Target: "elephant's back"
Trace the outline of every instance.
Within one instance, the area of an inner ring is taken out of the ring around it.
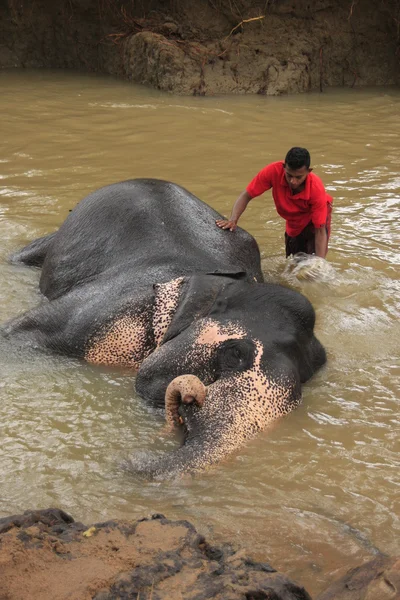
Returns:
[[[237,268],[254,271],[250,275],[260,278],[259,255],[257,244],[250,234],[239,228],[234,232],[221,231],[214,223],[221,215],[194,195],[177,184],[157,179],[136,179],[113,184],[99,189],[82,200],[72,211],[55,235],[43,265],[40,287],[42,292],[49,298],[55,298],[75,286],[106,272],[124,271],[138,282],[148,271],[163,269],[166,277],[184,274],[192,271]]]

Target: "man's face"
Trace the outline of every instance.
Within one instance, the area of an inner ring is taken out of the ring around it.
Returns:
[[[304,166],[298,169],[292,169],[286,165],[284,165],[285,177],[287,182],[289,186],[293,192],[301,190],[307,176],[310,171],[306,166]]]

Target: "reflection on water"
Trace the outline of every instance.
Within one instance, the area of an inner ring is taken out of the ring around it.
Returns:
[[[235,198],[264,163],[283,158],[288,148],[298,144],[310,148],[314,168],[335,200],[329,259],[336,277],[320,283],[290,279],[283,256],[283,222],[276,215],[270,195],[253,200],[240,223],[259,240],[266,278],[299,288],[313,302],[317,315],[317,333],[327,350],[329,362],[304,389],[303,406],[246,446],[241,453],[204,475],[175,482],[140,483],[119,468],[127,452],[171,450],[177,442],[164,432],[163,416],[134,396],[131,374],[94,368],[66,358],[26,354],[5,340],[0,343],[1,365],[0,391],[2,410],[0,463],[1,483],[0,514],[7,515],[33,507],[60,506],[87,523],[110,517],[136,518],[159,511],[173,518],[187,518],[216,541],[224,537],[246,546],[250,552],[301,581],[314,594],[332,579],[376,552],[398,553],[399,517],[399,297],[400,228],[399,177],[400,158],[399,89],[345,90],[291,97],[176,98],[113,79],[58,72],[4,72],[0,73],[3,136],[0,140],[0,321],[6,320],[39,302],[38,271],[6,263],[8,254],[29,240],[56,229],[79,199],[102,185],[134,177],[163,177],[185,186],[222,213],[227,215]]]

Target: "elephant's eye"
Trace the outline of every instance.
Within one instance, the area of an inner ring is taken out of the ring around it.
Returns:
[[[253,343],[248,340],[228,340],[220,345],[218,352],[218,364],[221,376],[225,371],[243,371],[247,369],[252,365],[255,349]]]

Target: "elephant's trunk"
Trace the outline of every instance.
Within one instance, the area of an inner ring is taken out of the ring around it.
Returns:
[[[194,375],[187,374],[176,378],[168,385],[165,396],[165,401],[166,419],[171,428],[182,423],[182,418],[179,414],[179,408],[182,403],[187,404],[196,403],[200,408],[203,404],[206,396],[206,388],[202,382]]]
[[[184,445],[170,453],[162,456],[149,456],[149,454],[132,457],[126,467],[138,474],[157,479],[173,478],[188,473],[200,472],[217,463],[243,443],[243,436],[240,431],[240,419],[236,418],[232,410],[227,410],[225,394],[222,392],[215,397],[215,384],[207,388],[195,375],[184,375],[176,378],[170,383],[166,391],[165,398],[166,418],[168,423],[174,427],[182,423],[185,428],[185,441]],[[221,391],[226,388],[222,384]]]
[[[125,463],[125,467],[134,474],[158,480],[172,479],[187,474],[191,474],[204,471],[213,465],[218,463],[229,453],[229,449],[221,445],[216,445],[213,439],[204,440],[191,437],[186,444],[167,454],[162,455],[145,453],[139,454],[132,457]]]
[[[249,381],[245,378],[241,381],[235,376],[220,378],[206,387],[193,375],[184,375],[173,380],[166,396],[167,421],[174,424],[182,420],[185,430],[185,441],[183,446],[165,455],[133,457],[129,466],[134,472],[157,479],[171,478],[188,473],[200,472],[219,462],[236,450],[270,423],[291,410],[293,403],[293,387],[266,381],[263,387],[265,402],[258,402],[258,395],[253,398],[249,394]],[[284,407],[277,405],[278,400]]]

